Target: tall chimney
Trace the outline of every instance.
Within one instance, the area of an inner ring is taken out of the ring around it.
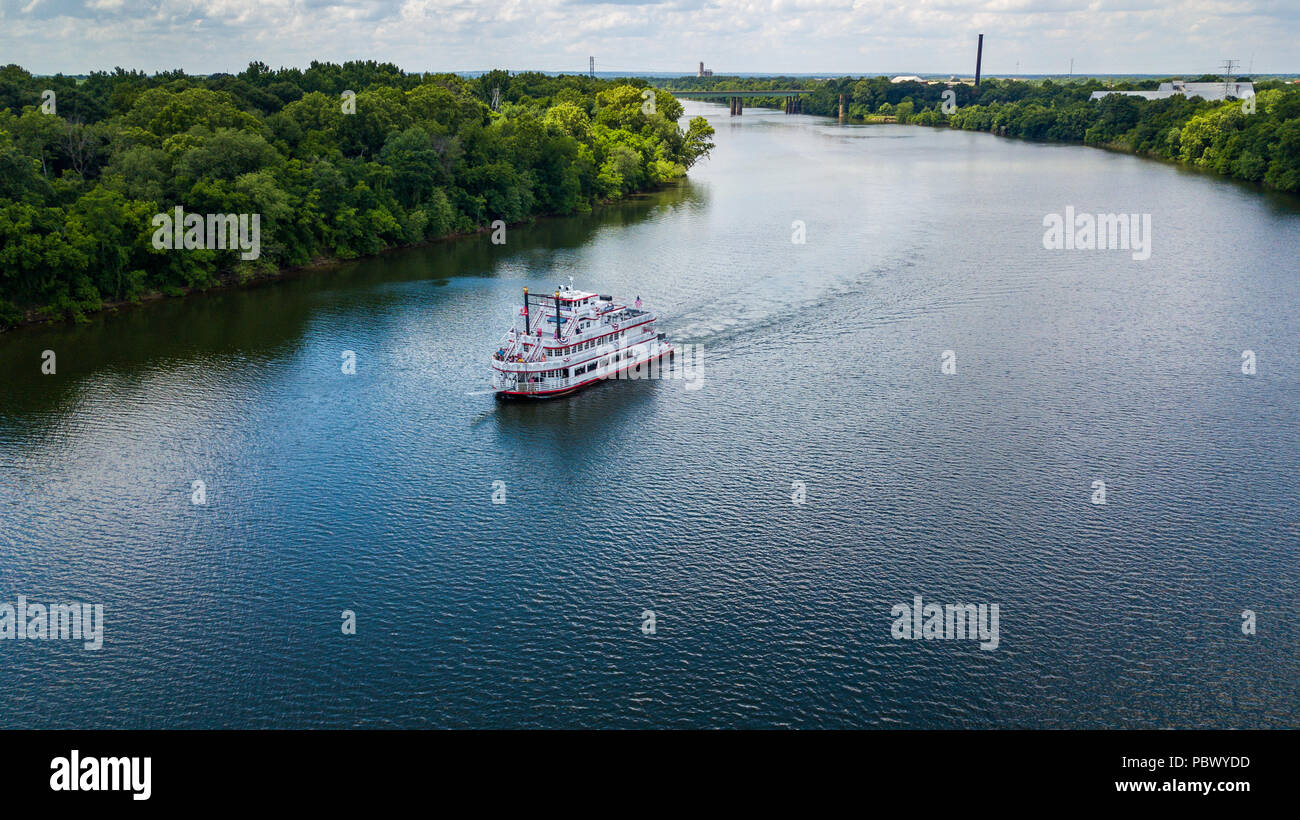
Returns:
[[[982,52],[983,34],[978,34],[977,61],[974,84],[977,89],[980,82],[981,74]]]

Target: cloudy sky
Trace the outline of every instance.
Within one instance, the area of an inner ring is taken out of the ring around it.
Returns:
[[[121,66],[152,71],[180,67],[192,73],[239,70],[256,58],[274,66],[370,58],[394,62],[408,70],[474,70],[495,68],[585,71],[589,54],[603,71],[693,71],[700,59],[719,72],[889,73],[973,71],[975,33],[985,33],[985,73],[1066,73],[1073,57],[1076,73],[1208,73],[1228,57],[1257,72],[1300,72],[1300,0],[845,0],[0,0],[0,64],[15,62],[36,73],[78,73]]]

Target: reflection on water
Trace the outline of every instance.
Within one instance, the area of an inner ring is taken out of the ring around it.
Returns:
[[[574,217],[545,219],[509,228],[507,245],[494,245],[483,236],[442,242],[365,259],[294,272],[282,280],[154,303],[112,314],[96,315],[85,324],[30,328],[0,336],[0,382],[6,386],[1,414],[30,414],[38,420],[75,392],[82,378],[110,371],[128,376],[144,368],[172,369],[181,364],[211,357],[237,356],[270,360],[291,353],[319,313],[344,307],[364,318],[382,313],[403,295],[392,287],[398,283],[418,282],[444,287],[452,279],[544,270],[603,231],[618,231],[655,215],[660,219],[679,210],[703,208],[703,195],[687,181]],[[57,359],[60,379],[42,379],[30,365],[47,349],[66,353]]]

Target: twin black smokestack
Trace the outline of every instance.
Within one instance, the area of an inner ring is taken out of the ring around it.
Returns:
[[[974,85],[976,88],[979,86],[981,74],[982,53],[983,35],[981,32],[978,37],[977,60]]]

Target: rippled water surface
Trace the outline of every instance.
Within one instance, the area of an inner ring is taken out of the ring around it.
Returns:
[[[0,335],[0,601],[103,603],[107,643],[0,641],[0,727],[1109,727],[1300,726],[1300,428],[1300,209],[1296,201],[1125,155],[906,126],[839,126],[824,119],[689,103],[718,126],[716,153],[682,185],[586,216],[512,229],[503,248],[479,236],[303,274],[276,284],[151,305],[75,326]],[[646,300],[676,342],[703,347],[703,387],[677,381],[612,383],[552,403],[504,404],[485,394],[488,357],[525,285],[545,292],[571,275],[579,287]],[[1152,213],[1153,253],[1045,251],[1042,218],[1065,210]],[[1001,645],[892,639],[890,609],[920,593],[928,603],[999,603]],[[57,375],[39,374],[44,349],[57,352]],[[357,635],[341,634],[342,610],[357,612]],[[207,505],[190,503],[193,480],[206,482]],[[955,352],[957,374],[940,373],[942,351]],[[1257,635],[1241,634],[1245,609],[1256,612]],[[1257,374],[1240,372],[1245,349],[1257,353]],[[341,373],[340,355],[356,353],[357,375]],[[643,610],[656,612],[656,634],[641,633]],[[491,504],[493,481],[505,481],[506,504]],[[806,482],[806,503],[792,503],[794,481]],[[1102,479],[1108,504],[1089,503]]]

